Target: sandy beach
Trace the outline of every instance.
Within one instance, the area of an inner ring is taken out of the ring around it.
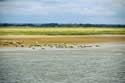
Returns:
[[[125,51],[125,36],[123,35],[97,35],[91,36],[93,35],[85,36],[22,36],[14,36],[11,35],[7,36],[1,36],[0,39],[0,83],[52,83],[104,83],[124,83],[125,81],[124,75],[125,69],[124,71],[125,54],[124,49]]]
[[[78,36],[80,35],[76,36],[41,36],[37,35],[39,36],[32,35],[30,36],[26,35],[28,36],[21,35],[19,36],[11,35],[7,36],[8,35],[4,36],[0,36],[0,47],[29,47],[35,45],[33,46],[37,46],[49,44],[86,44],[101,43],[120,42],[125,42],[125,35],[92,35]]]

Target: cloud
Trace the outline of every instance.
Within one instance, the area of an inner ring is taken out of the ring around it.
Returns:
[[[105,6],[103,7],[101,2],[98,0],[94,0],[90,2],[89,2],[86,0],[74,0],[71,2],[67,0],[37,0],[39,1],[33,0],[13,0],[9,1],[11,0],[4,0],[6,1],[1,0],[4,2],[0,4],[0,8],[1,6],[0,10],[3,10],[4,12],[9,10],[10,13],[13,13],[15,11],[16,13],[16,10],[20,10],[21,12],[25,11],[29,11],[26,13],[30,12],[28,13],[35,13],[33,12],[37,13],[52,12],[66,12],[70,13],[68,12],[74,13],[88,15],[86,14],[95,15],[100,15],[102,14],[103,16],[103,13],[101,12],[105,11],[107,15],[108,14],[112,14],[111,13],[112,10],[109,11],[108,7],[106,12],[106,10]]]
[[[111,18],[119,17],[120,20],[122,16],[124,20],[125,17],[125,11],[123,11],[125,7],[125,1],[123,0],[91,0],[71,0],[73,1],[65,0],[0,0],[0,15],[4,16],[8,16],[8,17],[12,16],[16,15],[15,16],[19,17],[19,16],[27,18],[28,17],[48,17],[49,20],[49,17],[53,17],[53,20],[56,16],[61,18],[63,18],[62,17],[66,19],[73,17],[78,17],[82,19],[82,18],[86,17],[90,18],[91,17],[106,18],[113,17]]]

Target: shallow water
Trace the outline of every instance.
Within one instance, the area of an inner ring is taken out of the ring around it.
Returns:
[[[44,50],[40,49],[34,49],[36,50],[25,48],[1,48],[0,51],[0,83],[125,83],[125,43],[111,43],[107,44],[101,44],[100,47],[87,48],[79,49],[48,49]]]

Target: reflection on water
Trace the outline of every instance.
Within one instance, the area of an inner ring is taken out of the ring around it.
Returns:
[[[0,51],[0,83],[125,83],[125,51],[124,53],[125,48],[125,44],[117,44],[113,45],[106,45],[99,48],[95,48],[78,50],[48,50],[26,51],[22,50],[14,51]]]

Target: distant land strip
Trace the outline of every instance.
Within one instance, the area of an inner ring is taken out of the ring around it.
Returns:
[[[0,23],[0,28],[4,26],[8,27],[9,26],[26,26],[39,27],[116,27],[116,28],[120,27],[124,27],[125,29],[125,25],[123,24],[66,24],[52,23],[39,24],[41,23],[37,24],[34,24],[30,23],[26,24],[28,23],[21,24],[15,23]]]

